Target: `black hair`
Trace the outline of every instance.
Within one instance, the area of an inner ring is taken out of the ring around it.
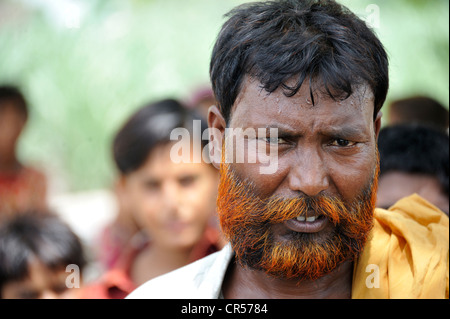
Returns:
[[[146,105],[133,114],[123,126],[116,135],[113,142],[113,155],[116,165],[121,173],[125,175],[140,168],[144,163],[153,149],[159,145],[171,142],[170,137],[172,130],[179,128],[186,128],[193,138],[194,119],[200,121],[201,129],[201,133],[208,128],[205,120],[196,111],[188,109],[178,101],[173,99],[166,99]],[[201,141],[203,148],[207,143],[206,139]]]
[[[81,270],[85,266],[86,262],[82,244],[77,235],[72,231],[70,227],[57,216],[53,214],[32,211],[30,212],[17,214],[7,220],[3,220],[0,226],[0,299],[3,286],[8,282],[21,280],[25,278],[29,275],[29,263],[34,257],[50,269],[55,270],[65,269],[68,264],[76,264]]]
[[[210,74],[213,90],[221,112],[227,122],[230,118],[231,109],[241,89],[241,86],[246,75],[258,80],[269,94],[281,86],[285,95],[289,97],[296,94],[305,80],[309,80],[311,101],[314,105],[313,85],[315,81],[326,90],[321,94],[326,94],[335,100],[347,99],[359,85],[368,85],[374,95],[374,119],[384,103],[388,89],[388,58],[383,46],[375,34],[366,25],[363,21],[345,7],[333,1],[311,0],[282,0],[250,3],[236,7],[226,15],[229,19],[224,24],[213,49],[210,67]],[[290,86],[286,83],[294,78],[295,84]]]
[[[14,103],[10,104],[20,113],[26,118],[28,118],[28,106],[25,97],[17,87],[9,85],[2,85],[0,88],[0,110],[6,105],[5,102],[10,101]]]
[[[440,103],[434,99],[426,96],[414,96],[393,101],[389,106],[391,112],[395,112],[398,116],[396,123],[404,123],[428,125],[445,131],[448,127],[449,123],[449,111]]]
[[[380,176],[391,171],[398,171],[408,173],[418,173],[437,177],[444,192],[449,196],[449,136],[445,133],[427,126],[407,124],[400,124],[398,125],[388,126],[381,129],[378,138],[378,148],[380,156]]]

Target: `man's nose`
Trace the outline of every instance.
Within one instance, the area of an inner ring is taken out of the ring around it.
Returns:
[[[294,162],[290,169],[288,182],[290,189],[297,192],[301,192],[308,196],[314,196],[318,195],[329,187],[329,179],[326,165],[324,164],[323,157],[319,150],[312,149],[302,149],[296,153]]]

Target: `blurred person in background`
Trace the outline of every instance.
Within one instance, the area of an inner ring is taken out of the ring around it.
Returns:
[[[97,282],[87,287],[84,298],[105,298],[118,299],[123,298],[138,286],[150,279],[178,268],[219,250],[222,246],[215,213],[215,207],[218,184],[218,173],[213,166],[202,160],[197,162],[193,160],[201,151],[193,147],[194,131],[203,132],[207,127],[206,121],[175,100],[167,99],[146,106],[137,111],[125,124],[116,135],[113,144],[114,159],[120,172],[118,187],[124,211],[132,214],[127,218],[134,220],[141,232],[132,237],[113,268],[109,271]],[[186,147],[191,150],[188,160],[178,163],[172,160],[172,147],[179,143],[186,143]],[[189,140],[171,141],[171,131],[183,127],[189,134]],[[203,150],[207,144],[207,139],[198,142]]]
[[[32,211],[28,213],[15,214],[3,222],[0,226],[0,298],[5,299],[71,299],[78,298],[82,284],[82,272],[86,262],[81,241],[68,225],[57,216],[49,213]]]
[[[384,127],[380,132],[378,139],[378,146],[380,157],[380,171],[377,201],[377,207],[388,209],[403,197],[416,193],[437,207],[448,215],[449,210],[449,138],[447,134],[431,127],[411,124],[404,124]]]
[[[388,110],[388,125],[405,124],[419,124],[433,127],[448,133],[449,121],[449,112],[444,106],[437,101],[429,97],[423,96],[415,96],[397,100],[390,103]]]
[[[100,244],[94,253],[97,255],[101,266],[104,270],[108,270],[114,268],[117,262],[120,258],[122,252],[135,237],[134,241],[139,240],[140,236],[140,227],[137,225],[127,204],[127,197],[122,186],[123,186],[120,180],[116,180],[113,186],[113,191],[117,206],[116,216],[113,221],[104,227],[99,236],[98,241]]]
[[[0,221],[7,216],[15,212],[34,210],[39,211],[46,208],[46,178],[42,173],[35,169],[20,162],[17,155],[17,147],[20,136],[26,124],[28,117],[28,110],[27,103],[22,93],[16,88],[12,86],[0,86]]]
[[[194,90],[190,101],[188,104],[191,108],[196,110],[206,119],[208,115],[209,106],[216,105],[216,101],[214,97],[214,94],[210,85],[206,85]]]

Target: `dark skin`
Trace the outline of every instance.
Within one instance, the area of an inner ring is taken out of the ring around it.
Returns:
[[[277,170],[272,174],[261,174],[260,166],[264,165],[256,152],[256,163],[232,163],[231,165],[239,176],[253,182],[259,195],[263,198],[275,195],[287,198],[318,195],[337,196],[346,201],[352,201],[372,179],[377,160],[376,151],[376,141],[381,125],[381,112],[373,119],[374,105],[373,94],[367,86],[360,86],[349,98],[337,102],[326,96],[315,96],[315,105],[310,104],[309,87],[305,84],[295,96],[288,98],[279,89],[270,94],[261,89],[261,85],[258,81],[247,78],[233,107],[228,128],[249,128],[274,127],[278,128],[278,139],[265,139],[257,137],[259,145],[263,142],[276,154]],[[315,281],[291,279],[274,278],[261,271],[241,267],[238,263],[231,263],[224,280],[223,291],[225,298],[351,298],[353,263],[348,260],[331,272]],[[213,129],[211,137],[212,153],[212,161],[216,168],[220,167],[223,138],[227,125],[218,108],[214,106],[209,109],[208,124]],[[292,231],[283,224],[275,224],[271,230],[277,241],[289,240],[287,234]],[[327,226],[315,234],[319,239],[331,232],[334,226],[329,221]],[[244,144],[246,155],[248,144]]]
[[[231,263],[227,272],[222,288],[225,299],[325,299],[351,299],[351,293],[352,267],[352,262],[346,262],[332,273],[315,281],[298,283],[298,281],[293,279],[288,280],[270,277],[263,272],[241,267],[235,263]]]

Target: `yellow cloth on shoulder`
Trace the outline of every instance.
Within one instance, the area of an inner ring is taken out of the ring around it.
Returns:
[[[418,195],[414,194],[400,200],[388,210],[376,208],[374,215],[375,221],[373,230],[364,250],[354,266],[352,293],[352,299],[424,298],[431,299],[449,298],[449,219],[447,215]]]

